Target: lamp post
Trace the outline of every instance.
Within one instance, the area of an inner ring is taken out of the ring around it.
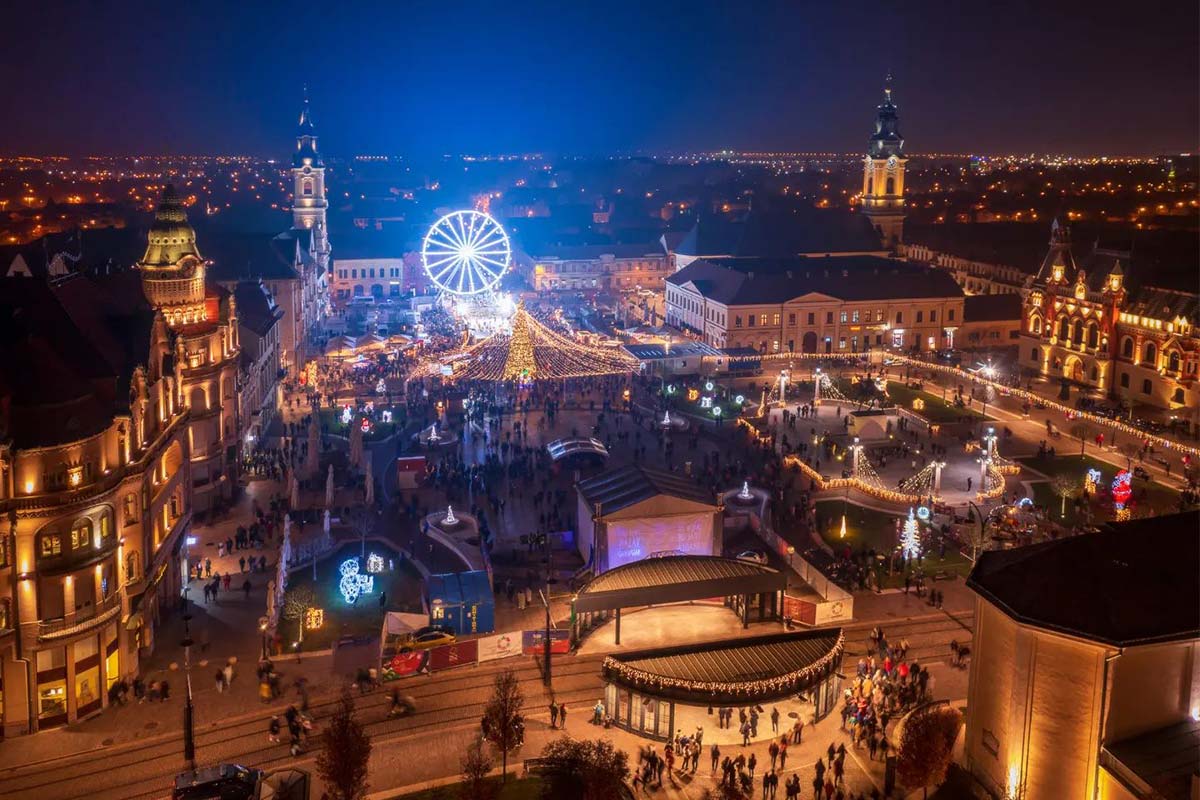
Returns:
[[[191,613],[185,613],[182,618],[184,622],[184,637],[180,643],[184,650],[184,656],[186,683],[186,695],[184,713],[184,758],[189,770],[196,770],[194,730],[194,711],[192,689],[190,677],[190,648],[193,643],[190,633],[190,627]]]

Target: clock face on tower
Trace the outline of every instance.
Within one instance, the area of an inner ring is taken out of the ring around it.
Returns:
[[[897,156],[893,155],[888,158],[887,163],[887,167],[890,169],[895,169],[898,163]]]

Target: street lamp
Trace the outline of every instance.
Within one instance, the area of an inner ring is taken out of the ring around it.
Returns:
[[[189,770],[196,770],[194,730],[194,711],[192,689],[190,677],[190,648],[194,642],[191,637],[189,624],[192,617],[190,613],[185,613],[182,618],[184,622],[184,637],[180,643],[184,650],[184,656],[186,683],[186,698],[184,712],[184,758]]]

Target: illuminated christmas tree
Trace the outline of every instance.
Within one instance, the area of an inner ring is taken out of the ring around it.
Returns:
[[[900,547],[906,559],[915,559],[919,557],[921,553],[920,538],[918,524],[911,507],[908,517],[904,524],[900,537]]]
[[[519,304],[513,320],[512,334],[509,341],[508,356],[501,376],[502,380],[511,380],[530,381],[536,376],[536,365],[534,359],[534,350],[530,333],[529,316],[525,310],[522,300]]]

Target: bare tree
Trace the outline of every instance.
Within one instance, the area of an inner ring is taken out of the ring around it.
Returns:
[[[1086,441],[1093,436],[1093,430],[1091,426],[1083,422],[1077,422],[1071,426],[1069,433],[1080,441],[1081,449],[1081,457],[1085,454]]]
[[[547,744],[542,753],[547,784],[544,795],[551,798],[570,797],[585,800],[619,800],[625,796],[625,781],[630,772],[627,753],[616,749],[608,740],[576,740],[569,737],[564,737]]]
[[[493,794],[493,787],[489,785],[486,779],[493,767],[494,761],[485,749],[482,737],[476,737],[467,748],[460,762],[464,780],[460,793],[462,800],[490,800]]]
[[[317,755],[316,764],[317,773],[326,786],[332,800],[363,800],[367,792],[368,763],[372,748],[370,738],[356,718],[353,696],[348,687],[344,687],[336,710],[321,735],[322,749]]]
[[[1127,461],[1127,470],[1132,470],[1132,466],[1134,458],[1140,458],[1142,451],[1141,445],[1137,442],[1133,440],[1129,440],[1122,443],[1119,448],[1122,455],[1126,457]]]
[[[316,607],[316,598],[313,589],[309,586],[297,586],[285,592],[282,614],[285,619],[292,620],[297,620],[298,633],[298,641],[303,642],[305,616],[310,608]]]
[[[1067,500],[1077,495],[1080,490],[1081,486],[1080,482],[1065,475],[1054,476],[1051,482],[1054,493],[1062,499],[1060,512],[1060,516],[1065,517],[1065,508]]]
[[[524,721],[521,713],[524,702],[523,694],[514,672],[510,668],[495,676],[493,693],[485,708],[481,725],[483,737],[500,752],[502,760],[502,783],[507,777],[507,756],[524,742]]]

